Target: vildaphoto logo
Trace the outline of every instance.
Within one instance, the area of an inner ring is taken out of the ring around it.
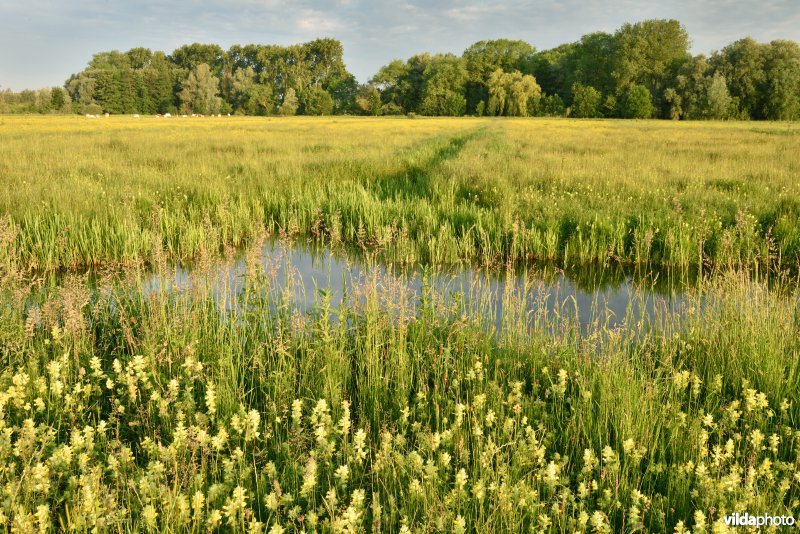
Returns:
[[[795,522],[794,516],[774,516],[766,514],[760,515],[753,515],[746,513],[742,514],[738,513],[734,513],[725,517],[725,524],[728,526],[794,526]]]

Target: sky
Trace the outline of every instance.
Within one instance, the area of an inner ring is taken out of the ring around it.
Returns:
[[[61,85],[73,73],[81,71],[95,52],[143,46],[168,53],[181,45],[195,42],[216,43],[227,49],[231,44],[294,44],[320,37],[333,37],[343,42],[346,67],[362,82],[367,81],[381,66],[396,58],[404,59],[421,52],[460,53],[475,41],[498,38],[522,39],[542,50],[579,39],[582,35],[596,31],[612,32],[622,24],[652,18],[675,18],[685,26],[692,40],[692,53],[709,53],[747,35],[764,42],[779,38],[800,41],[800,0],[675,0],[667,1],[601,0],[507,0],[503,1],[385,0],[174,0],[0,0],[0,91]]]

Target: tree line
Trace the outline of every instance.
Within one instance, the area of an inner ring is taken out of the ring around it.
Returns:
[[[382,67],[366,84],[359,84],[345,66],[341,42],[328,38],[292,46],[258,45],[233,46],[227,51],[212,43],[182,46],[169,54],[144,48],[95,54],[85,70],[71,76],[62,87],[17,93],[0,92],[0,112],[131,113],[176,113],[270,115],[318,115],[341,114],[384,115],[413,114],[437,116],[553,116],[688,119],[748,119],[793,120],[800,118],[800,44],[783,39],[764,44],[745,37],[707,56],[689,54],[690,39],[684,27],[676,20],[649,20],[621,26],[615,33],[596,32],[550,50],[538,51],[526,41],[501,39],[481,41],[467,48],[462,55],[421,53],[406,60],[395,60]]]

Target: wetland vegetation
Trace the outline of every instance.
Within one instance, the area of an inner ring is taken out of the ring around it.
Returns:
[[[548,119],[170,118],[1,117],[0,136],[0,525],[15,531],[202,532],[728,532],[724,517],[734,512],[800,516],[800,315],[797,270],[800,253],[800,159],[795,128],[787,123],[687,123]],[[624,294],[622,308],[599,297]],[[442,285],[454,272],[462,283]]]

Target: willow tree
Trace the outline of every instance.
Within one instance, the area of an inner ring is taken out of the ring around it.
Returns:
[[[488,108],[488,114],[493,115],[520,116],[529,116],[535,113],[542,95],[540,87],[533,76],[525,75],[518,71],[507,73],[500,69],[496,69],[488,79],[488,91],[489,95]]]

